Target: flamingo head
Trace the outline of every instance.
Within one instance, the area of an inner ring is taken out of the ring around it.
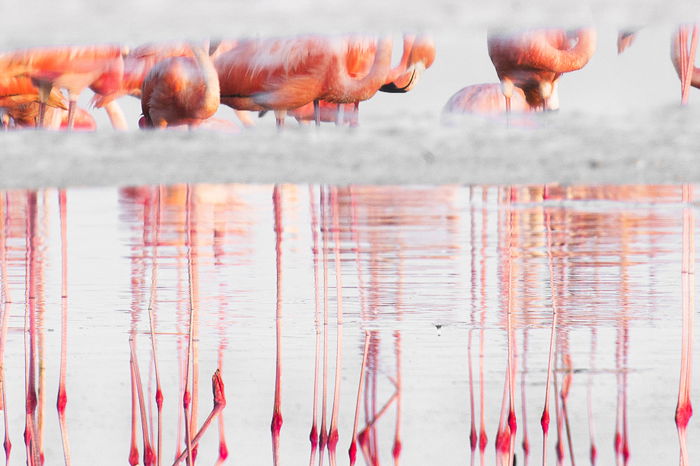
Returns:
[[[417,83],[424,70],[430,67],[433,63],[435,59],[435,44],[431,37],[427,36],[422,36],[415,39],[412,46],[410,54],[408,58],[406,70],[395,79],[381,87],[380,91],[391,93],[404,93],[410,91]]]

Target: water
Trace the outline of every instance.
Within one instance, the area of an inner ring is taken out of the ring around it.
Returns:
[[[480,464],[478,450],[470,452],[470,387],[474,397],[475,427],[479,432],[481,395],[487,444],[483,464],[495,464],[494,449],[508,364],[508,327],[511,332],[517,429],[517,465],[526,463],[520,443],[526,430],[531,448],[527,464],[540,464],[542,435],[538,420],[543,410],[553,306],[557,308],[555,375],[557,389],[570,382],[566,408],[575,459],[588,464],[590,424],[600,464],[614,464],[616,433],[628,447],[630,464],[667,464],[680,456],[674,416],[678,395],[684,310],[681,265],[693,252],[682,236],[691,231],[695,208],[680,186],[512,186],[321,187],[314,185],[203,185],[68,190],[66,206],[67,288],[66,352],[67,429],[73,464],[123,464],[129,457],[132,408],[130,340],[135,342],[149,422],[156,438],[155,390],[148,309],[151,298],[160,377],[163,390],[163,456],[167,463],[182,446],[181,393],[192,295],[199,425],[213,406],[209,377],[221,367],[227,401],[222,417],[229,464],[274,464],[270,425],[276,398],[283,419],[277,450],[278,464],[305,464],[309,461],[316,359],[319,354],[318,424],[320,428],[323,366],[323,330],[327,330],[327,421],[330,426],[335,383],[339,301],[343,307],[338,409],[338,464],[347,464],[365,343],[368,347],[365,386],[360,398],[359,432],[387,405],[374,427],[366,454],[382,464],[393,464],[392,450],[403,464]],[[3,270],[8,328],[4,359],[9,434],[13,445],[10,464],[25,464],[25,366],[34,358],[39,400],[36,415],[46,464],[60,464],[63,455],[55,401],[58,388],[61,347],[61,220],[56,189],[1,192],[5,240]],[[218,419],[202,438],[197,459],[212,464],[219,455]],[[557,438],[556,395],[551,391],[548,460],[554,465]],[[699,455],[697,422],[691,418],[688,430],[690,463]],[[327,326],[323,325],[324,263],[327,267]],[[568,459],[569,452],[563,415],[561,441]],[[342,280],[342,297],[338,299],[336,264]],[[142,455],[141,427],[137,420],[135,434]],[[357,464],[368,464],[360,451]]]

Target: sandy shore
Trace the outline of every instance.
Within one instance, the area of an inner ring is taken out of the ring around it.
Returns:
[[[229,182],[270,183],[275,182],[353,184],[521,184],[549,182],[599,184],[700,182],[700,131],[696,130],[700,109],[671,107],[636,119],[597,119],[587,115],[554,115],[524,122],[531,127],[507,126],[504,121],[458,120],[450,126],[411,120],[401,124],[348,129],[325,126],[320,129],[292,126],[282,133],[267,127],[236,134],[179,131],[76,134],[37,132],[8,133],[0,135],[0,186],[4,188],[33,188],[47,186],[97,186],[192,182],[224,183]]]

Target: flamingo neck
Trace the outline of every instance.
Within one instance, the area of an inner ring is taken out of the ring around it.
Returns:
[[[385,84],[392,82],[398,78],[402,74],[407,70],[408,66],[408,60],[415,40],[415,36],[408,35],[404,37],[403,48],[402,56],[398,65],[390,70],[386,80]]]
[[[342,102],[356,102],[368,99],[374,95],[385,82],[391,65],[392,43],[390,38],[383,38],[379,40],[372,66],[366,76],[359,78],[352,78],[347,70],[346,61],[342,59],[340,61],[341,65],[338,80],[340,84],[340,94],[335,100]]]
[[[204,94],[203,99],[204,103],[207,108],[218,108],[220,97],[220,91],[218,75],[211,59],[204,49],[197,47],[192,47],[193,54],[203,79],[204,89]]]

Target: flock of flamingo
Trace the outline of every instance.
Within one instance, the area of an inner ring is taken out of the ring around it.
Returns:
[[[79,95],[88,87],[94,92],[93,105],[105,109],[114,128],[127,129],[127,121],[116,99],[126,94],[141,99],[142,116],[138,126],[145,128],[188,126],[236,129],[235,123],[213,118],[221,103],[233,108],[244,126],[253,126],[253,121],[247,112],[274,112],[278,126],[282,126],[288,114],[301,122],[324,121],[357,125],[359,103],[373,97],[378,91],[400,93],[411,90],[435,58],[435,43],[429,36],[405,34],[400,62],[392,67],[392,41],[390,37],[305,35],[292,37],[210,41],[195,43],[148,44],[131,50],[121,46],[80,46],[37,48],[0,53],[0,107],[4,128],[46,127],[95,129],[95,121],[87,111],[76,106]],[[480,113],[526,112],[559,109],[558,82],[562,74],[581,69],[589,60],[596,49],[596,30],[589,28],[573,30],[542,29],[519,32],[489,31],[488,51],[501,83],[470,85],[451,97],[443,110],[452,113]],[[690,86],[700,87],[700,69],[693,66],[697,46],[698,26],[679,26],[672,38],[672,61],[681,80],[683,105],[687,102]],[[621,52],[633,41],[635,32],[626,31],[619,34],[618,48]]]
[[[593,415],[596,326],[591,326],[591,351],[586,387],[588,426],[571,424],[569,393],[574,382],[574,354],[570,333],[576,320],[601,318],[573,299],[569,285],[575,265],[609,267],[610,248],[589,249],[606,233],[620,243],[620,277],[615,345],[617,404],[613,445],[616,464],[627,465],[631,457],[628,424],[628,385],[632,282],[630,271],[637,254],[656,254],[665,247],[652,238],[642,251],[633,236],[646,236],[649,228],[664,236],[672,215],[578,212],[543,203],[583,199],[640,201],[648,197],[682,205],[681,268],[682,319],[681,370],[676,413],[681,466],[690,465],[685,432],[692,413],[691,395],[694,300],[694,194],[691,185],[680,190],[663,188],[565,188],[545,186],[498,188],[498,326],[487,326],[488,227],[492,192],[469,189],[468,311],[467,358],[468,396],[470,464],[487,464],[485,450],[491,442],[499,465],[528,464],[530,452],[526,404],[528,334],[549,325],[548,352],[541,419],[543,465],[547,464],[550,421],[556,432],[556,464],[575,463],[573,431],[589,429],[589,464],[596,465],[599,455]],[[223,464],[230,455],[222,414],[227,404],[223,380],[227,325],[231,325],[223,292],[213,297],[219,310],[206,310],[201,270],[207,263],[220,273],[227,259],[227,235],[246,235],[222,215],[241,200],[206,186],[124,188],[120,193],[125,216],[131,223],[131,324],[123,340],[130,356],[131,439],[123,457],[131,464],[196,463],[198,444],[215,421],[219,424],[218,464]],[[309,191],[313,286],[314,357],[313,366],[309,465],[338,464],[337,449],[340,440],[347,442],[349,463],[355,465],[359,453],[367,465],[379,466],[383,455],[380,431],[388,413],[393,409],[392,462],[398,466],[402,453],[403,368],[401,330],[392,330],[393,354],[390,369],[380,367],[381,331],[370,324],[383,318],[382,302],[388,298],[399,322],[404,318],[405,277],[411,244],[404,228],[386,237],[377,226],[415,220],[411,209],[397,211],[390,191],[312,186]],[[6,393],[15,389],[14,380],[5,376],[4,352],[13,303],[20,307],[22,299],[11,296],[18,284],[8,279],[24,267],[25,406],[21,410],[25,419],[24,439],[27,465],[44,465],[46,376],[45,294],[47,192],[0,192],[0,262],[2,301],[0,324],[0,386],[6,464],[10,464],[12,448]],[[284,428],[282,388],[285,255],[294,248],[283,244],[297,234],[295,220],[299,193],[287,186],[275,186],[272,193],[275,263],[275,384],[270,427],[273,465],[281,464],[280,441]],[[339,425],[343,363],[343,276],[350,279],[348,267],[340,267],[342,244],[355,244],[341,260],[355,262],[359,289],[359,319],[369,324],[355,346],[361,350],[352,433],[340,433]],[[66,412],[81,406],[69,404],[67,348],[71,291],[68,286],[68,196],[59,190],[61,297],[60,373],[55,400],[66,464],[72,464]],[[496,436],[488,438],[486,423],[484,352],[486,332],[507,335],[506,363]],[[200,322],[206,313],[213,313],[219,335],[217,368],[212,377],[212,409],[203,421],[199,423]],[[158,344],[171,335],[176,339],[180,388],[162,383]],[[162,281],[174,252],[178,271],[176,327],[170,330],[156,315],[172,309]],[[550,321],[527,314],[539,298],[517,290],[541,279],[543,271],[548,279]],[[177,437],[172,460],[164,449],[163,407],[178,410]],[[138,338],[149,340],[150,362],[145,370],[139,365]],[[329,335],[334,323],[336,336],[335,373],[329,369]],[[524,243],[536,245],[537,254],[531,258],[516,255]],[[453,196],[449,190],[430,192],[442,205]],[[478,332],[478,371],[475,377],[472,350]],[[441,230],[457,229],[454,218],[443,217]],[[516,383],[520,379],[521,416],[517,414]],[[415,202],[426,197],[423,191],[405,194]],[[522,438],[522,453],[516,454],[516,434]],[[513,206],[519,202],[534,206],[523,211]],[[517,329],[522,334],[521,354],[516,343]],[[218,272],[221,282],[214,287],[231,286]],[[331,307],[336,306],[336,319],[329,318]],[[586,262],[577,257],[567,255],[586,253]],[[360,228],[359,223],[369,221],[372,228]],[[146,387],[146,372],[154,377]]]
[[[596,30],[588,28],[571,31],[555,29],[514,34],[508,33],[488,33],[488,51],[501,83],[490,83],[467,86],[452,96],[444,107],[445,113],[462,113],[493,114],[513,112],[528,112],[559,109],[558,82],[561,75],[583,68],[594,54],[596,47]],[[671,60],[681,81],[681,104],[687,104],[690,87],[700,88],[700,68],[694,66],[698,37],[698,25],[682,25],[672,34],[671,49]],[[634,41],[637,31],[621,31],[618,36],[618,53],[622,53]]]
[[[0,55],[0,108],[4,109],[4,127],[94,127],[94,119],[76,107],[77,98],[88,86],[95,94],[93,101],[96,107],[106,109],[114,129],[127,129],[126,118],[115,99],[126,94],[140,98],[143,113],[138,125],[147,128],[210,125],[224,128],[233,124],[213,118],[221,102],[235,109],[245,126],[253,123],[244,111],[273,112],[280,127],[288,112],[299,120],[336,120],[336,109],[345,108],[347,122],[356,123],[359,103],[370,98],[377,92],[407,92],[415,86],[424,70],[432,65],[435,55],[435,45],[429,36],[404,35],[403,52],[399,65],[391,66],[393,43],[390,37],[334,36],[307,35],[283,38],[224,40],[214,42],[149,44],[130,50],[120,46],[53,47],[6,52]],[[68,106],[60,90],[66,90]]]

